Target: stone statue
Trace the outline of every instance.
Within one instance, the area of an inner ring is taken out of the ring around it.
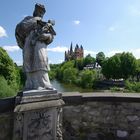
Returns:
[[[23,66],[26,77],[25,90],[31,90],[35,89],[39,90],[46,89],[53,89],[48,76],[48,72],[49,68],[48,61],[47,52],[46,50],[48,45],[52,42],[54,37],[56,34],[53,28],[54,24],[55,24],[54,21],[50,20],[47,21],[49,22],[44,22],[42,19],[46,11],[44,5],[39,4],[35,4],[35,9],[33,13],[33,16],[28,16],[23,19],[19,24],[17,24],[15,32],[16,39],[19,46],[23,51]]]

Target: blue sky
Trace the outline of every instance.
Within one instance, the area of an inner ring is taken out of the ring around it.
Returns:
[[[32,15],[34,8],[35,3],[40,3],[45,5],[47,11],[44,17],[45,22],[49,19],[54,19],[56,23],[55,28],[57,35],[54,40],[53,43],[48,46],[48,54],[50,63],[61,63],[64,59],[64,51],[68,49],[72,41],[74,46],[77,44],[84,46],[84,54],[86,55],[90,53],[94,58],[98,52],[103,51],[105,55],[110,57],[116,53],[125,51],[126,52],[132,52],[136,58],[140,58],[140,0],[10,0],[1,0],[0,9],[0,46],[6,49],[11,58],[19,65],[22,64],[22,51],[17,45],[15,38],[15,27],[24,17],[28,15]]]

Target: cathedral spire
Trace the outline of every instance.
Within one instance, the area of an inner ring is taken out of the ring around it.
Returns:
[[[74,53],[73,52],[73,46],[71,41],[70,50],[70,54]]]

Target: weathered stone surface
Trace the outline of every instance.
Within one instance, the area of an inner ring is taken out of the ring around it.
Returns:
[[[88,95],[88,100],[82,99],[82,95],[79,102],[72,101],[66,100],[68,101],[63,108],[63,138],[65,140],[140,140],[140,102],[136,99],[132,98],[132,102],[129,98],[129,102],[121,100],[120,102],[110,99],[105,99],[106,101],[102,98],[95,101],[92,96],[93,101],[89,99]],[[38,107],[40,102],[44,103],[44,107],[36,110],[32,109],[28,109],[16,112],[15,117],[17,125],[16,126],[20,129],[16,132],[18,136],[17,140],[22,140],[22,133],[24,129],[22,124],[27,121],[33,122],[33,123],[25,124],[26,127],[29,131],[28,137],[32,137],[31,132],[36,133],[38,138],[42,136],[38,134],[45,131],[43,130],[47,129],[42,127],[44,122],[46,127],[47,117],[45,122],[38,121],[37,116],[42,120],[42,117],[45,116],[53,114],[53,111],[51,114],[51,109],[53,110],[57,110],[57,117],[57,122],[61,122],[56,124],[55,126],[57,130],[56,133],[58,140],[62,140],[62,133],[60,128],[62,128],[61,121],[62,121],[60,116],[62,112],[62,109],[55,106],[53,101],[50,107],[46,107],[49,105],[45,105],[47,101],[51,101],[51,99],[58,101],[60,96],[54,95],[48,95],[48,99],[45,94],[40,96],[42,97],[35,96],[39,98],[37,99],[33,98],[30,94],[29,100],[23,96],[23,98],[18,98],[20,99],[17,105],[27,105],[27,109],[30,103],[38,102]],[[14,115],[13,117],[13,112],[9,113],[0,114],[0,140],[12,140],[13,121]],[[31,126],[34,124],[37,128],[41,128],[42,129],[33,130]],[[75,99],[73,98],[70,95],[70,99]],[[33,115],[35,114],[43,114],[41,115]],[[53,124],[54,123],[51,123],[52,125],[48,125],[52,127]],[[32,120],[37,119],[35,122]],[[36,126],[36,122],[39,124]],[[46,113],[47,115],[42,115]],[[30,115],[31,112],[31,117]]]
[[[22,94],[24,96],[19,97],[19,96],[15,99],[19,100],[16,102],[17,104],[14,110],[15,113],[14,130],[13,140],[47,140],[62,140],[62,136],[61,129],[62,128],[61,121],[61,116],[60,116],[62,112],[61,109],[61,107],[64,103],[62,99],[61,100],[61,95],[56,92],[46,90],[42,91],[37,91],[38,90],[34,91],[31,91],[31,94],[29,91]],[[36,92],[35,94],[33,93]]]
[[[122,138],[126,138],[128,136],[128,132],[123,130],[117,130],[117,137]]]
[[[30,90],[34,89],[38,90],[49,89],[53,89],[49,79],[48,73],[49,69],[48,59],[47,54],[47,46],[53,41],[54,37],[56,34],[53,28],[54,24],[55,24],[54,21],[48,20],[48,22],[43,21],[43,17],[46,11],[44,5],[36,3],[34,11],[33,14],[33,16],[26,16],[21,22],[17,24],[15,31],[15,34],[17,42],[19,46],[19,47],[23,49],[23,63],[24,71],[26,75],[26,79],[25,86],[24,90]]]
[[[128,116],[127,117],[128,121],[138,121],[139,119],[140,118],[136,115],[130,115]]]
[[[83,140],[81,139],[88,140],[92,139],[107,140],[120,140],[124,139],[129,140],[136,140],[140,138],[140,133],[137,132],[139,132],[140,122],[139,115],[140,117],[140,110],[139,112],[140,105],[139,103],[121,102],[113,102],[89,101],[87,102],[88,101],[75,105],[70,104],[70,107],[67,103],[63,108],[63,124],[65,139],[67,140],[68,136],[70,140],[75,139],[79,140],[77,139]]]
[[[12,129],[13,131],[13,125],[14,117],[12,112],[10,113],[8,113],[0,114],[0,140],[11,140],[12,134],[13,134]]]

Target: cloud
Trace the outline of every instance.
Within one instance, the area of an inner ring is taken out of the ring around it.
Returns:
[[[107,29],[111,32],[112,32],[116,30],[116,27],[112,26],[111,26]]]
[[[85,50],[84,49],[84,54],[85,56],[89,54],[94,55],[98,54],[97,53],[93,51]]]
[[[58,46],[54,48],[47,48],[48,51],[52,52],[56,52],[63,53],[68,50],[68,48],[64,46]]]
[[[72,22],[76,25],[79,25],[80,23],[80,21],[79,20],[75,20]]]
[[[128,7],[129,14],[132,16],[140,16],[140,12],[139,8],[133,5],[132,7],[132,5]]]
[[[7,37],[7,34],[5,29],[1,26],[0,27],[0,38],[3,37]]]
[[[19,66],[23,65],[23,62],[21,61],[17,61],[19,60],[15,61],[15,63]]]
[[[55,60],[55,62],[51,60],[49,60],[49,64],[59,64],[64,62],[64,58],[63,60],[61,59],[57,60]]]
[[[125,51],[119,50],[114,50],[112,51],[111,51],[106,54],[108,58],[109,57],[110,57],[116,54],[117,53],[121,53]]]
[[[140,59],[140,48],[136,48],[138,49],[134,49],[129,52],[133,52],[131,53],[138,59]]]
[[[140,48],[135,48],[137,49],[130,49],[129,51],[127,50],[115,50],[111,51],[106,54],[107,57],[110,57],[116,54],[117,53],[129,52],[133,54],[136,58],[136,59],[140,59]]]
[[[6,51],[11,52],[19,51],[20,50],[19,46],[3,46],[3,47]]]

